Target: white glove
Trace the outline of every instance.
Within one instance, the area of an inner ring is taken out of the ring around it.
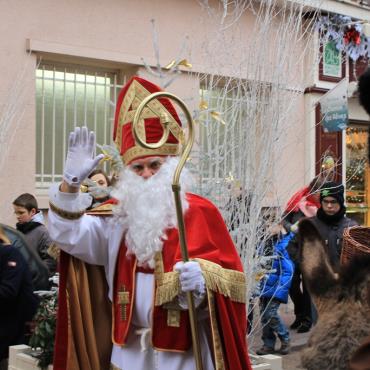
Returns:
[[[87,187],[87,192],[95,199],[93,200],[99,201],[108,197],[110,197],[110,194],[112,190],[112,187],[106,187],[98,186],[95,182],[88,178],[87,178],[83,181],[82,185],[88,186]]]
[[[82,182],[94,169],[98,164],[100,160],[104,158],[103,153],[94,158],[95,148],[95,134],[92,130],[89,134],[88,128],[84,126],[80,130],[80,127],[76,127],[74,131],[70,133],[68,145],[68,151],[64,169],[63,179],[71,186],[79,187]]]
[[[205,282],[199,263],[194,261],[185,262],[177,262],[174,267],[174,270],[180,273],[179,277],[181,290],[183,294],[179,294],[179,303],[182,308],[187,309],[187,307],[186,292],[193,292],[194,301],[195,307],[198,307],[203,300],[205,295]]]

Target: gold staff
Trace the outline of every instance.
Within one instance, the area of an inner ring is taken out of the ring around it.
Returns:
[[[158,92],[150,95],[141,102],[136,111],[133,121],[133,131],[136,141],[145,148],[154,149],[158,148],[165,144],[170,132],[168,118],[164,114],[160,120],[164,130],[162,137],[157,143],[148,143],[141,139],[138,133],[138,125],[141,114],[145,106],[149,104],[150,101],[162,97],[166,97],[175,101],[185,114],[188,122],[189,129],[188,140],[184,147],[178,164],[175,171],[173,179],[172,188],[174,195],[177,216],[180,244],[183,263],[189,261],[189,257],[186,240],[184,221],[180,193],[181,187],[179,183],[180,175],[192,148],[194,140],[194,124],[191,115],[184,102],[174,94],[163,92]],[[194,356],[195,354],[196,369],[201,370],[203,369],[201,357],[195,307],[194,308],[193,296],[191,292],[187,292],[187,300],[189,311],[189,316],[191,328]]]

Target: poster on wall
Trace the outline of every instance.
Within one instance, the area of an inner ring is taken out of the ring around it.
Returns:
[[[341,78],[342,76],[342,59],[340,51],[337,50],[334,42],[330,41],[325,44],[323,50],[322,60],[323,64],[323,75],[328,77]]]
[[[343,79],[332,89],[320,98],[318,102],[320,103],[322,117],[321,119],[321,123],[325,132],[332,132],[341,131],[347,128],[348,120],[348,97],[347,95],[348,83],[347,79]]]

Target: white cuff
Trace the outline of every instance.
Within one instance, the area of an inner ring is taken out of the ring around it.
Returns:
[[[54,182],[49,190],[49,194],[50,202],[52,203],[57,207],[63,210],[70,212],[80,212],[85,210],[91,205],[92,201],[92,197],[87,193],[81,193],[79,192],[75,193],[71,193],[61,192],[59,189],[60,184]]]

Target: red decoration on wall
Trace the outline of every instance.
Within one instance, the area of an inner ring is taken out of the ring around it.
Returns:
[[[361,42],[361,38],[360,34],[357,30],[353,28],[348,28],[350,29],[346,30],[343,36],[344,41],[346,45],[350,43],[351,41],[357,45],[359,45]]]

